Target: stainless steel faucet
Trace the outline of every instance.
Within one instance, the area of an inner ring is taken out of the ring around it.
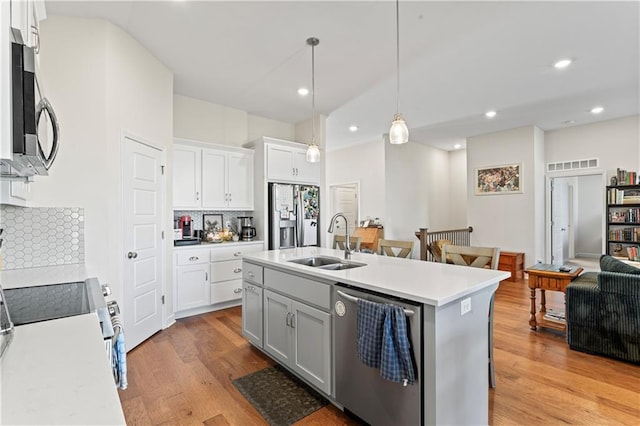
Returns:
[[[342,217],[345,222],[345,246],[344,259],[350,259],[351,255],[350,245],[349,238],[349,230],[348,219],[344,214],[339,212],[334,215],[331,219],[328,231],[329,233],[333,233],[333,228],[337,218]]]

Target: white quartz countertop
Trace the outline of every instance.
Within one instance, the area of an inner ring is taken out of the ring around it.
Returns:
[[[9,270],[2,271],[0,274],[0,284],[3,289],[29,287],[41,285],[83,281],[90,277],[84,263],[72,264],[56,266],[39,267]]]
[[[16,327],[13,340],[1,360],[0,407],[0,423],[12,425],[48,425],[59,424],[108,425],[125,424],[124,418],[96,315],[87,314]]]
[[[245,255],[243,259],[267,266],[274,266],[287,271],[300,273],[319,278],[347,284],[435,306],[442,306],[510,277],[510,273],[503,271],[468,267],[416,260],[361,253],[353,253],[349,261],[367,264],[366,266],[344,270],[326,270],[293,263],[288,260],[317,256],[328,256],[343,259],[344,251],[317,247],[256,252]]]
[[[233,246],[237,247],[241,247],[246,245],[255,244],[263,245],[265,241],[261,240],[253,240],[251,241],[238,241],[236,242],[232,241],[220,242],[222,243],[202,242],[197,244],[178,246],[173,247],[174,250],[179,250],[199,248],[210,248],[229,247]]]

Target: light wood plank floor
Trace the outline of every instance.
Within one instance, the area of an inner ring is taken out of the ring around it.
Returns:
[[[495,304],[494,352],[497,388],[489,392],[489,423],[495,425],[530,424],[566,424],[589,425],[640,424],[640,367],[626,363],[570,350],[562,335],[549,331],[530,331],[528,326],[529,292],[524,280],[516,283],[503,282],[497,292]],[[128,354],[128,389],[119,392],[127,423],[133,425],[183,424],[228,425],[266,425],[262,418],[232,385],[232,380],[272,364],[271,360],[246,342],[241,334],[241,309],[238,307],[180,320],[173,326],[155,335]],[[330,405],[299,421],[296,425],[349,425],[357,424]],[[562,294],[547,291],[548,307],[562,308]]]

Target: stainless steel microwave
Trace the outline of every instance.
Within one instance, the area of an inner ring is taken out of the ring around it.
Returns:
[[[49,101],[41,93],[36,68],[34,49],[19,43],[11,43],[11,91],[12,103],[11,107],[12,115],[12,159],[2,159],[4,173],[7,165],[11,167],[11,173],[20,176],[47,175],[49,170],[58,152],[59,138],[59,125],[54,111]],[[52,136],[50,146],[39,138],[39,123],[44,111],[48,117],[47,121],[51,123]]]

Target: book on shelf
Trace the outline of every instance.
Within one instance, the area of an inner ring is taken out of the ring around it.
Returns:
[[[547,311],[544,315],[544,319],[552,321],[563,322],[565,321],[565,313],[563,312],[558,312],[554,311],[551,309],[547,309]]]
[[[630,246],[626,248],[629,260],[630,259],[637,259],[638,257],[638,247],[636,246]]]
[[[614,188],[609,188],[607,195],[607,200],[608,204],[640,204],[640,189],[626,189],[626,190]]]
[[[616,176],[618,185],[634,185],[639,183],[638,176],[637,172],[633,171],[627,171],[623,169],[617,168]]]

